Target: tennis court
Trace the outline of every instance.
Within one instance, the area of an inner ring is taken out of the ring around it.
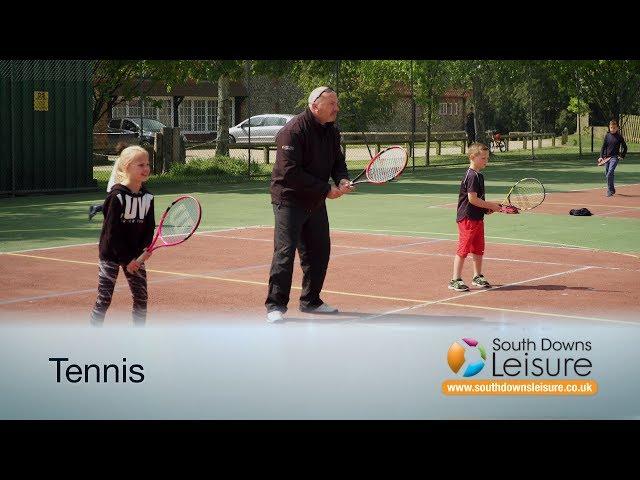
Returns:
[[[633,158],[620,170],[617,196],[604,198],[600,169],[575,165],[575,172],[564,174],[544,169],[544,161],[538,161],[537,174],[549,191],[543,206],[520,215],[492,215],[486,218],[487,245],[483,269],[494,288],[471,287],[471,292],[460,293],[447,289],[457,237],[454,208],[463,167],[442,168],[427,172],[405,173],[400,181],[384,186],[364,186],[350,197],[328,202],[332,231],[332,254],[322,298],[342,310],[338,316],[307,315],[298,311],[301,271],[296,257],[290,306],[285,322],[387,324],[423,324],[536,321],[557,323],[592,322],[596,324],[637,323],[640,304],[637,281],[640,270],[640,248],[638,244],[640,205],[639,161]],[[188,191],[203,202],[203,222],[198,232],[182,246],[158,250],[147,264],[149,283],[149,325],[228,320],[264,323],[264,302],[273,247],[272,215],[266,182]],[[101,194],[5,199],[0,206],[2,223],[0,265],[0,320],[4,322],[57,322],[86,323],[96,295],[99,222],[87,223],[86,206]],[[528,165],[497,162],[486,170],[488,199],[498,200],[511,180],[520,178]],[[121,274],[105,324],[130,322],[131,297],[126,281]],[[153,191],[156,195],[156,215],[176,196],[174,191]],[[587,206],[594,217],[569,217],[569,209]],[[471,276],[471,263],[468,259],[463,277]]]

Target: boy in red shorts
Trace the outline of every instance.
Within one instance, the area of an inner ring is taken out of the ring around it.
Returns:
[[[485,144],[475,142],[468,149],[470,165],[461,183],[456,218],[459,234],[458,248],[454,259],[453,276],[447,288],[459,291],[468,291],[469,287],[462,280],[461,275],[465,259],[470,252],[472,254],[474,270],[473,285],[489,288],[490,284],[482,274],[482,262],[485,244],[483,214],[501,210],[498,203],[485,201],[484,177],[480,172],[487,166],[489,155],[489,149]]]

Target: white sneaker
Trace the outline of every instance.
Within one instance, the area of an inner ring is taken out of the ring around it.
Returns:
[[[267,313],[267,322],[269,323],[273,323],[281,321],[284,319],[282,312],[278,310],[273,310]]]
[[[323,303],[323,304],[313,309],[300,309],[304,312],[308,313],[329,314],[333,314],[338,313],[338,309],[327,304],[328,303]]]

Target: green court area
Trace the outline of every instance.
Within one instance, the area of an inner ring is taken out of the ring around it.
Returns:
[[[577,146],[535,150],[536,160],[530,160],[531,151],[517,151],[494,154],[485,172],[487,199],[502,200],[512,184],[524,177],[538,177],[550,194],[544,202],[557,207],[552,211],[541,208],[519,215],[495,214],[485,218],[487,241],[491,243],[531,244],[581,247],[640,255],[640,154],[629,154],[616,169],[616,182],[620,195],[606,198],[603,168],[594,165],[598,154],[583,149],[583,157],[579,159]],[[466,156],[442,155],[453,164],[424,168],[424,158],[416,158],[416,169],[412,168],[412,159],[400,180],[384,185],[360,185],[356,193],[327,202],[332,228],[364,232],[456,239],[455,209],[460,181],[466,169]],[[105,195],[103,181],[95,192],[58,195],[37,195],[0,199],[0,252],[98,242],[101,228],[101,213],[89,223],[86,213],[90,204],[103,202]],[[201,201],[203,209],[202,231],[256,225],[273,225],[267,178],[220,184],[214,176],[175,180],[151,178],[149,188],[156,197],[156,219],[177,194],[191,193]],[[598,204],[601,211],[608,206],[612,214],[576,217],[568,215],[571,208],[591,207]],[[556,193],[581,190],[589,194],[575,201],[589,202],[571,204],[574,197],[568,196],[561,201],[553,200]],[[350,164],[355,177],[362,164]],[[616,215],[617,208],[627,215]]]

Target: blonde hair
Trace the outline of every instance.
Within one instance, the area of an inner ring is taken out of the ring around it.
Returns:
[[[145,153],[149,158],[149,152],[144,148],[138,145],[132,145],[134,146],[129,146],[123,149],[118,158],[116,165],[116,183],[121,183],[127,179],[127,175],[126,171],[128,167],[136,156],[140,153]]]
[[[488,151],[489,149],[485,144],[478,142],[474,142],[469,146],[468,151],[468,156],[470,159],[474,157],[483,151]]]

